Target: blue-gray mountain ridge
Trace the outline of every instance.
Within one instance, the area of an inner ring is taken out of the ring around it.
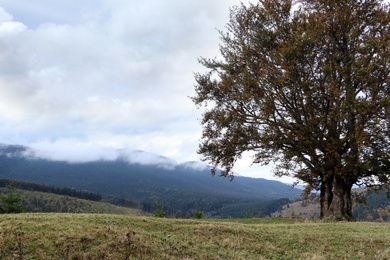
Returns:
[[[171,159],[160,156],[155,156],[142,151],[128,152],[123,150],[117,151],[119,155],[117,158],[83,162],[81,158],[77,161],[54,160],[42,157],[40,153],[28,147],[17,145],[9,145],[1,144],[0,149],[0,178],[5,178],[46,184],[63,187],[70,187],[107,195],[117,196],[137,201],[141,209],[147,212],[153,212],[155,200],[160,200],[168,215],[180,217],[190,215],[195,210],[203,210],[208,217],[226,217],[265,216],[276,210],[288,201],[299,197],[302,192],[278,181],[237,176],[231,182],[229,178],[210,175],[210,167],[199,162],[189,162],[178,164]]]

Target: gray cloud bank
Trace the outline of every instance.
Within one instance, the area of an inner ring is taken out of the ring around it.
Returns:
[[[25,145],[41,151],[48,151],[53,158],[65,158],[69,160],[94,160],[102,157],[113,158],[117,155],[111,151],[122,149],[128,151],[139,150],[162,155],[178,162],[199,161],[200,157],[196,152],[202,131],[198,120],[201,115],[189,98],[194,92],[194,73],[204,70],[196,60],[200,57],[214,58],[218,55],[219,36],[216,29],[223,29],[229,18],[229,7],[240,4],[237,0],[182,1],[178,0],[103,0],[89,1],[61,0],[57,1],[41,0],[32,1],[14,0],[0,0],[0,143]],[[270,169],[255,168],[249,169],[250,159],[244,159],[237,164],[236,170],[239,174],[269,178]]]
[[[201,70],[197,62],[199,56],[214,57],[218,52],[218,34],[216,28],[222,29],[228,20],[229,7],[239,2],[234,0],[192,1],[166,0],[127,1],[122,0],[106,1],[29,1],[0,1],[0,112],[0,142],[42,146],[55,146],[65,150],[75,145],[91,144],[104,148],[127,148],[151,151],[180,160],[194,160],[198,158],[195,152],[201,131],[197,118],[201,116],[188,97],[193,93],[193,72]]]
[[[64,147],[52,146],[52,150],[47,147],[34,147],[36,148],[27,147],[21,150],[10,150],[8,145],[0,143],[0,155],[11,157],[20,156],[30,160],[41,159],[52,161],[64,161],[72,164],[75,163],[85,163],[99,161],[113,161],[120,160],[128,162],[129,164],[154,165],[165,169],[172,170],[180,166],[195,170],[205,170],[211,168],[205,163],[192,161],[190,162],[183,162],[179,163],[172,159],[160,155],[139,150],[113,149],[102,148],[91,145],[82,145],[78,144],[70,149],[68,143],[64,143]]]

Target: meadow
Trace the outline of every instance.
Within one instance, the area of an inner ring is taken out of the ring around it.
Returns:
[[[390,223],[355,222],[351,223],[338,223],[292,219],[258,218],[236,219],[180,219],[158,218],[146,216],[131,216],[108,214],[77,214],[55,213],[38,214],[25,213],[21,214],[8,214],[0,215],[0,259],[191,259],[390,259]]]

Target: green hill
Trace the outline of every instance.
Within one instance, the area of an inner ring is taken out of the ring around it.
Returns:
[[[139,206],[136,202],[126,199],[118,197],[107,195],[103,196],[97,193],[93,193],[88,191],[73,189],[75,188],[63,187],[58,187],[52,186],[45,184],[41,184],[22,181],[9,179],[0,179],[0,188],[4,188],[10,185],[21,190],[31,191],[35,191],[54,194],[60,195],[64,195],[75,198],[83,199],[91,201],[95,201],[104,202],[115,205],[120,206],[131,208],[139,208]]]
[[[25,206],[25,212],[44,212],[49,213],[53,212],[62,213],[89,213],[112,214],[135,215],[139,215],[141,214],[140,210],[132,208],[121,207],[106,203],[93,201],[71,197],[70,196],[60,195],[50,193],[33,191],[19,190],[19,191],[23,198],[23,203]]]
[[[140,214],[141,211],[136,208],[137,204],[123,199],[110,196],[103,197],[99,194],[63,187],[60,188],[52,186],[5,179],[0,179],[0,193],[5,195],[11,192],[17,197],[23,200],[21,202],[23,212],[54,212],[77,213],[89,213],[114,214],[135,215]],[[126,204],[126,207],[117,206],[117,205]],[[0,208],[5,202],[0,203]]]

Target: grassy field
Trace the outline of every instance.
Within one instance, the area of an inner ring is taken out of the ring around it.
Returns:
[[[329,223],[282,219],[246,219],[224,220],[197,220],[167,219],[139,216],[84,214],[13,214],[0,216],[0,259],[390,259],[390,223]]]

